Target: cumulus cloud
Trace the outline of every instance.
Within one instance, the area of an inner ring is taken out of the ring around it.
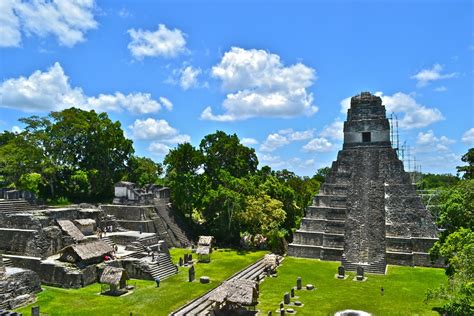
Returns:
[[[164,97],[161,97],[159,98],[161,103],[166,109],[171,111],[173,109],[173,105],[171,101],[168,99]]]
[[[288,138],[284,136],[277,133],[273,133],[275,134],[269,134],[266,139],[264,143],[260,146],[260,150],[263,152],[271,152],[275,150],[280,147],[285,146],[283,145],[289,144],[289,142]]]
[[[430,152],[434,151],[445,152],[449,152],[449,145],[455,143],[455,141],[444,136],[438,137],[435,136],[433,130],[430,130],[425,133],[423,132],[419,132],[416,143],[417,144],[416,151],[419,152]]]
[[[462,142],[466,144],[466,145],[473,146],[474,144],[474,128],[471,128],[465,132],[462,137]]]
[[[185,134],[180,134],[178,130],[170,125],[167,121],[162,119],[158,120],[152,118],[148,118],[144,120],[137,119],[129,128],[134,138],[138,140],[152,140],[148,147],[149,151],[156,155],[163,155],[167,153],[171,147],[170,146],[176,145],[181,143],[190,142],[191,140],[190,136]]]
[[[314,130],[296,131],[290,128],[291,129],[287,129],[281,130],[277,133],[273,133],[268,135],[264,143],[260,147],[261,152],[271,152],[279,148],[292,142],[306,140],[312,138],[314,134]]]
[[[418,87],[422,87],[427,86],[430,82],[435,81],[457,77],[459,74],[455,72],[452,73],[442,74],[443,66],[439,64],[435,64],[431,69],[424,69],[409,78],[417,80],[417,85]]]
[[[130,29],[127,31],[131,38],[131,42],[127,45],[134,58],[141,60],[145,57],[159,57],[172,58],[186,51],[186,46],[185,33],[178,29],[169,29],[163,24],[159,24],[157,31],[153,31],[138,29]]]
[[[0,84],[0,107],[12,108],[29,112],[34,111],[49,111],[60,110],[71,107],[76,107],[88,110],[93,109],[99,111],[121,111],[126,110],[132,113],[143,114],[158,112],[161,108],[161,104],[157,101],[151,98],[151,94],[142,92],[126,94],[120,92],[116,92],[112,94],[100,94],[97,96],[87,96],[80,87],[71,87],[68,77],[59,63],[56,63],[45,72],[38,70],[28,77],[11,78],[4,81]],[[159,99],[167,109],[172,107],[171,102],[164,97]]]
[[[375,95],[382,97],[382,104],[386,105],[387,114],[394,112],[398,114],[399,123],[399,127],[405,129],[420,128],[425,127],[431,124],[444,119],[442,113],[436,108],[430,108],[420,104],[415,100],[413,96],[400,92],[398,92],[390,96],[389,95],[385,95],[381,92],[376,92]],[[345,114],[350,106],[350,98],[347,98],[341,101],[341,112]]]
[[[244,138],[240,141],[241,143],[242,144],[246,146],[250,146],[255,145],[259,143],[256,139],[252,138]]]
[[[320,134],[322,137],[331,139],[335,141],[342,141],[344,137],[343,129],[344,125],[343,121],[336,119],[334,122],[329,125],[325,126]]]
[[[15,126],[12,127],[11,130],[12,133],[16,133],[17,134],[22,132],[22,129],[20,127],[15,125]]]
[[[16,47],[20,46],[22,39],[22,34],[29,35],[33,34],[40,37],[55,36],[61,45],[71,47],[80,42],[85,40],[84,35],[88,30],[97,28],[97,23],[94,18],[94,0],[72,0],[68,1],[56,0],[49,1],[39,0],[27,1],[9,0],[4,0],[0,2],[0,26],[0,47]]]
[[[198,77],[201,73],[201,69],[199,68],[195,68],[191,66],[188,66],[181,70],[180,75],[180,86],[185,90],[190,89],[188,88],[196,87],[198,84]]]
[[[278,117],[287,118],[302,115],[313,115],[318,109],[313,103],[313,95],[306,90],[316,78],[315,70],[300,63],[286,67],[281,61],[279,56],[262,50],[252,49],[248,50],[236,47],[232,47],[229,51],[225,53],[220,63],[212,68],[212,76],[221,80],[223,90],[228,93],[222,105],[225,111],[223,114],[213,114],[211,107],[207,107],[201,114],[201,119],[220,121],[231,121],[248,119],[254,117]]]
[[[315,138],[310,141],[305,145],[303,147],[303,151],[308,152],[328,152],[333,150],[333,144],[329,142],[326,138],[321,137],[319,138]]]
[[[167,139],[173,137],[179,133],[175,128],[171,127],[167,121],[162,119],[158,120],[152,118],[148,118],[144,120],[137,119],[133,124],[129,126],[133,134],[136,139],[150,139],[165,138]]]
[[[148,150],[154,154],[159,156],[162,155],[166,155],[169,151],[171,148],[168,146],[162,143],[157,142],[153,142],[148,146]]]

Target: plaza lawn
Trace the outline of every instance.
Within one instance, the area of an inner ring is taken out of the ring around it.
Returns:
[[[203,275],[210,276],[211,284],[200,284],[199,281],[188,283],[188,268],[181,268],[178,274],[161,282],[161,287],[157,289],[154,281],[130,280],[129,284],[136,285],[136,289],[130,294],[120,297],[111,297],[99,295],[101,284],[93,284],[81,289],[65,289],[43,286],[44,291],[38,294],[38,301],[33,305],[39,305],[42,313],[51,315],[130,315],[130,311],[135,315],[167,315],[189,301],[199,296],[218,285],[230,276],[261,258],[266,252],[262,251],[254,252],[239,252],[234,250],[220,249],[212,253],[210,263],[196,263],[195,268],[197,281]],[[171,249],[173,262],[177,262],[180,256],[191,251],[182,249]],[[31,305],[19,310],[25,315],[31,315]]]
[[[387,275],[379,275],[369,274],[366,282],[356,282],[351,279],[356,275],[352,272],[346,280],[339,280],[335,278],[339,262],[325,262],[316,260],[286,257],[282,264],[278,269],[278,278],[267,278],[260,286],[260,298],[257,307],[261,315],[267,315],[268,311],[273,311],[277,310],[285,292],[290,292],[291,287],[296,286],[296,280],[298,276],[302,276],[303,286],[309,283],[315,285],[316,291],[296,291],[295,295],[300,297],[295,300],[299,300],[305,305],[301,307],[292,307],[297,311],[297,315],[334,315],[335,312],[347,309],[363,310],[376,315],[438,315],[432,308],[443,305],[439,302],[423,303],[425,291],[429,288],[433,288],[447,281],[443,269],[402,267],[398,266],[389,266]],[[384,287],[384,296],[381,295],[381,287]]]

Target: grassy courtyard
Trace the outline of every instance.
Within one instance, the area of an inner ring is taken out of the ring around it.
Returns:
[[[332,315],[338,311],[347,309],[364,310],[376,315],[437,315],[433,308],[441,305],[440,302],[431,302],[427,305],[423,301],[425,291],[447,281],[443,269],[402,267],[398,266],[389,266],[387,275],[368,275],[367,281],[363,282],[351,281],[356,274],[352,273],[346,280],[339,280],[334,277],[340,264],[336,262],[324,262],[316,260],[287,257],[278,270],[278,278],[268,278],[261,284],[260,301],[257,308],[261,311],[260,315],[267,315],[268,311],[275,311],[279,306],[285,292],[290,292],[291,287],[296,286],[296,280],[298,276],[302,276],[303,286],[311,282],[317,289],[313,291],[296,291],[295,295],[305,305],[301,307],[292,307],[297,311],[297,315]],[[384,296],[381,295],[381,287],[384,287]]]
[[[261,258],[266,252],[262,251],[254,252],[238,252],[234,250],[220,249],[212,254],[211,263],[199,263],[195,265],[196,278],[205,275],[211,278],[211,284],[191,283],[187,282],[188,275],[187,268],[180,268],[180,273],[161,282],[161,287],[157,289],[154,281],[130,280],[129,284],[136,285],[136,289],[131,294],[120,297],[109,297],[100,295],[101,284],[93,284],[81,289],[65,289],[43,286],[43,291],[38,294],[38,301],[33,305],[39,305],[42,313],[50,315],[130,315],[130,311],[135,315],[166,315],[194,298],[219,285],[221,281],[225,280],[233,274]],[[182,249],[171,249],[173,262],[177,262],[179,257],[190,251]],[[31,305],[19,310],[25,315],[31,315]]]

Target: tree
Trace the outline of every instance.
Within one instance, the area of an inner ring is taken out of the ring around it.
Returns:
[[[426,295],[426,300],[439,299],[444,299],[446,302],[443,307],[443,311],[451,315],[472,315],[474,312],[474,307],[471,305],[474,300],[474,232],[468,228],[461,228],[448,236],[443,244],[439,248],[439,254],[446,258],[448,264],[447,273],[449,277],[447,285],[443,285],[435,289],[429,290]]]
[[[199,204],[201,188],[200,183],[200,177],[198,173],[202,164],[203,158],[201,152],[188,143],[180,144],[175,149],[171,149],[164,159],[164,164],[166,167],[166,180],[168,185],[172,188],[171,193],[171,200],[175,208],[181,212],[190,222],[192,219],[192,214],[195,207]]]
[[[315,174],[313,178],[319,182],[322,183],[324,183],[327,177],[330,175],[331,171],[331,167],[325,167],[318,169],[316,174]]]
[[[160,177],[163,171],[161,164],[154,162],[152,159],[144,157],[132,156],[129,160],[127,164],[127,172],[124,178],[124,180],[136,183],[141,187],[147,184],[156,184]]]
[[[442,256],[447,264],[446,273],[449,277],[448,284],[427,292],[426,299],[442,298],[447,301],[442,310],[449,315],[470,315],[474,314],[474,307],[471,305],[474,300],[474,188],[474,180],[472,177],[472,169],[462,167],[458,167],[458,170],[464,170],[464,179],[457,184],[442,193],[441,199],[440,215],[438,219],[438,224],[445,229],[430,252],[433,258]],[[463,156],[463,161],[468,162],[472,166],[473,151],[472,147],[467,154]]]
[[[59,112],[52,112],[46,117],[35,116],[19,119],[25,126],[24,132],[17,134],[9,134],[3,133],[0,137],[0,173],[6,180],[18,186],[22,174],[35,173],[41,174],[42,184],[39,191],[43,198],[56,198],[62,196],[69,198],[79,192],[79,196],[89,201],[101,201],[111,199],[113,195],[113,185],[125,175],[128,161],[133,153],[132,141],[125,138],[119,122],[112,122],[104,112],[98,114],[94,111],[86,111],[74,108],[70,108]]]
[[[204,158],[204,168],[207,175],[215,181],[217,178],[219,170],[223,169],[230,173],[231,176],[236,177],[243,177],[257,172],[258,160],[254,149],[242,145],[236,134],[228,135],[222,131],[218,131],[213,134],[208,135],[204,137],[200,144],[200,150]]]
[[[473,179],[474,177],[474,148],[470,148],[467,153],[462,156],[461,160],[469,164],[466,166],[461,166],[457,167],[458,174],[459,173],[464,173],[463,178],[466,179]]]

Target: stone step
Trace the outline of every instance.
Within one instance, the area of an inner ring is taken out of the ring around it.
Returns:
[[[346,208],[339,207],[317,206],[313,205],[306,208],[305,217],[309,218],[318,219],[341,220],[345,220],[346,216]]]
[[[13,263],[12,263],[11,259],[3,257],[3,262],[5,267],[13,267]]]
[[[347,200],[347,196],[343,195],[333,195],[319,194],[313,198],[313,205],[318,206],[339,207],[346,207]]]
[[[303,217],[301,223],[299,230],[306,231],[321,231],[327,233],[333,233],[340,234],[344,233],[345,229],[345,220],[337,220],[319,219]]]

